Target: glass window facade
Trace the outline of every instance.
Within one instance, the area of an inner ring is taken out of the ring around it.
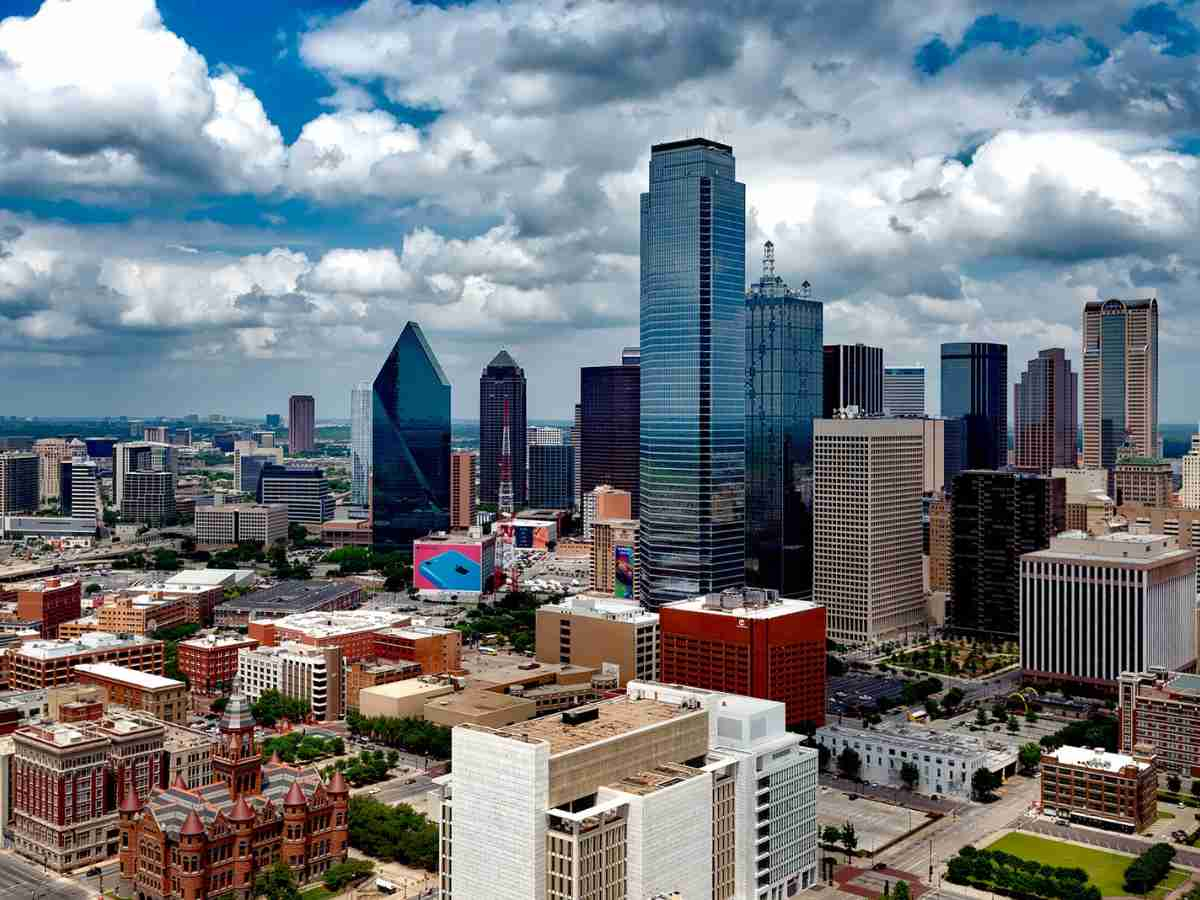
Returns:
[[[988,343],[946,343],[941,345],[941,414],[948,418],[961,418],[964,423],[965,457],[962,464],[969,469],[996,469],[1007,465],[1008,437],[1008,403],[1007,346],[1002,344]]]
[[[1126,440],[1126,317],[1122,315],[1106,315],[1101,318],[1100,419],[1101,465],[1110,469],[1115,466],[1118,452]]]
[[[581,493],[589,492],[599,485],[606,484],[630,492],[632,517],[637,518],[639,514],[640,366],[636,361],[629,365],[586,367],[581,369],[580,393],[579,480]]]
[[[372,431],[371,418],[373,403],[372,385],[363,382],[356,385],[351,391],[351,501],[354,506],[367,507],[370,502],[370,472]]]
[[[790,597],[811,597],[812,587],[813,420],[821,417],[823,389],[823,304],[790,292],[777,276],[769,282],[766,276],[748,292],[746,304],[746,517],[746,582],[753,586],[773,588]]]
[[[416,322],[408,322],[373,383],[372,430],[372,505],[374,545],[384,552],[398,549],[411,551],[412,539],[449,527],[451,414],[451,386]]]
[[[652,147],[649,191],[641,196],[641,291],[640,552],[642,600],[652,608],[668,602],[743,584],[745,572],[745,187],[736,180],[732,147],[704,139],[691,139]]]
[[[523,371],[507,351],[501,350],[481,373],[480,391],[479,503],[496,505],[500,498],[503,436],[507,406],[512,486],[512,500],[515,510],[527,504],[527,446],[526,379]]]

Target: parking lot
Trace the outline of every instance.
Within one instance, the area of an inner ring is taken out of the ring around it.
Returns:
[[[834,714],[850,714],[856,710],[875,710],[879,699],[886,697],[892,700],[898,700],[903,692],[904,681],[886,676],[855,672],[849,672],[844,675],[829,678],[827,684],[828,710]]]
[[[858,840],[859,853],[871,853],[918,828],[930,818],[927,813],[895,806],[861,797],[851,801],[845,792],[822,785],[818,789],[817,811],[819,828],[823,830],[827,826],[843,827],[847,822],[853,824]]]

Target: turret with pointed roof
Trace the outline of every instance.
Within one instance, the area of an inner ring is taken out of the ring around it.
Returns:
[[[231,799],[235,799],[243,793],[258,794],[262,786],[262,760],[255,743],[255,722],[250,703],[241,690],[240,681],[235,679],[234,688],[220,722],[221,739],[213,753],[213,764],[214,776],[227,783]]]

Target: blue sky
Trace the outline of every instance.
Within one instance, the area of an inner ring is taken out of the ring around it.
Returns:
[[[1162,417],[1182,421],[1197,417],[1185,387],[1198,372],[1200,259],[1193,245],[1200,219],[1200,29],[1196,4],[939,0],[888,4],[819,0],[803,18],[786,2],[719,7],[682,0],[483,0],[466,6],[357,1],[11,0],[0,5],[0,346],[1,414],[255,413],[283,407],[289,392],[316,394],[319,415],[345,416],[351,384],[371,377],[407,319],[419,320],[453,382],[455,415],[475,415],[479,369],[503,346],[528,370],[532,416],[569,418],[582,365],[612,362],[637,336],[637,195],[645,186],[649,144],[701,132],[732,142],[748,196],[747,271],[755,274],[762,241],[775,241],[779,272],[824,298],[826,338],[881,344],[889,362],[927,365],[931,413],[937,411],[937,345],[958,339],[1007,342],[1012,378],[1041,347],[1065,346],[1078,366],[1080,306],[1095,297],[1158,295],[1162,312]]]

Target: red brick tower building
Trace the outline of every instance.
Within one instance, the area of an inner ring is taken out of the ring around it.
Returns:
[[[826,609],[806,601],[781,598],[774,591],[746,588],[663,605],[659,610],[661,652],[660,681],[786,703],[788,726],[808,722],[821,728],[825,717]]]
[[[214,782],[198,789],[186,789],[179,780],[166,790],[156,790],[144,806],[131,791],[119,807],[121,877],[135,895],[156,900],[202,900],[215,896],[250,900],[257,875],[283,860],[301,885],[315,879],[347,856],[349,788],[339,772],[326,784],[314,773],[280,764],[276,758],[264,764],[254,743],[254,722],[247,699],[236,688],[221,722],[221,741],[213,756]]]

